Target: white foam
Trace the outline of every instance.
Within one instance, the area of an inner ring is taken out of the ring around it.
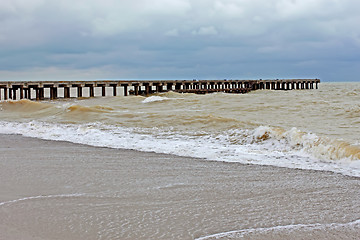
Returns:
[[[13,200],[2,202],[0,202],[0,206],[8,205],[17,203],[25,201],[40,199],[58,198],[66,198],[77,197],[84,196],[84,194],[76,193],[78,194],[69,194],[51,195],[43,195],[27,197]]]
[[[158,102],[161,101],[167,100],[170,98],[158,96],[151,96],[146,98],[141,102],[144,103]]]
[[[343,141],[336,140],[325,137],[320,137],[313,133],[306,133],[301,131],[296,128],[293,128],[287,131],[282,129],[263,126],[256,128],[253,135],[254,139],[259,141],[261,145],[266,145],[268,149],[279,150],[285,152],[292,150],[295,150],[300,153],[315,157],[324,161],[355,161],[359,162],[359,156],[360,150],[359,146],[351,145]]]
[[[267,127],[260,127],[254,130],[235,129],[224,132],[218,135],[189,133],[179,133],[172,131],[164,131],[154,128],[149,129],[131,128],[105,125],[100,123],[82,124],[58,124],[33,121],[28,123],[0,122],[0,133],[7,134],[16,134],[50,140],[58,140],[103,147],[118,148],[170,154],[189,157],[196,157],[210,160],[268,165],[291,168],[323,170],[354,176],[360,176],[360,161],[338,160],[318,158],[311,153],[312,141],[316,141],[317,136],[313,134],[298,134],[298,129],[292,129],[286,132]]]
[[[253,234],[257,234],[261,233],[265,234],[271,232],[284,232],[284,231],[288,232],[302,230],[321,230],[341,228],[354,227],[359,227],[360,223],[360,219],[347,223],[341,223],[319,224],[301,224],[293,225],[277,226],[266,228],[255,228],[238,230],[220,233],[210,235],[198,238],[196,240],[216,239],[223,238],[241,238],[246,236],[250,236]]]

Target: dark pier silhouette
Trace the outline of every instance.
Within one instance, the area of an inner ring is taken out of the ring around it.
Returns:
[[[88,81],[18,81],[0,82],[0,100],[12,100],[23,99],[36,100],[78,97],[114,96],[121,95],[125,96],[130,95],[146,95],[163,92],[172,91],[182,93],[189,93],[202,94],[218,92],[235,93],[245,93],[256,90],[261,90],[265,89],[272,90],[291,90],[318,89],[318,83],[320,83],[320,79],[287,79],[265,80],[225,80],[140,80],[136,81],[132,80],[110,80]]]

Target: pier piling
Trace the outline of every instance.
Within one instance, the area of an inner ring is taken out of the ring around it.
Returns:
[[[35,100],[42,100],[46,98],[53,100],[61,97],[65,98],[86,96],[86,92],[84,92],[84,88],[88,89],[88,97],[94,97],[99,93],[95,93],[95,88],[100,88],[100,96],[105,96],[111,92],[106,89],[112,87],[111,96],[117,96],[117,89],[123,89],[123,95],[128,96],[129,94],[138,95],[148,95],[154,93],[158,93],[166,91],[172,91],[182,93],[193,93],[202,94],[218,92],[235,93],[246,93],[255,90],[292,90],[317,89],[321,79],[287,79],[265,80],[193,80],[152,80],[126,81],[122,80],[86,81],[61,81],[51,82],[47,81],[35,82],[27,82],[23,81],[17,82],[0,82],[0,100],[7,100],[28,99],[33,100],[32,92],[35,92]],[[59,96],[59,89],[62,89],[63,95]]]

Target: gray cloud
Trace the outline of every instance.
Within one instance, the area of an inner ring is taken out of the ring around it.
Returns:
[[[271,78],[294,77],[319,77],[325,80],[356,80],[360,72],[360,30],[357,25],[360,20],[360,2],[353,0],[259,0],[255,1],[241,0],[137,0],[130,1],[100,0],[57,1],[45,0],[11,1],[0,0],[0,80],[25,79],[92,78],[144,78],[149,79],[160,78]]]

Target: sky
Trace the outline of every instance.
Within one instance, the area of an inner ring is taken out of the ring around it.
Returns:
[[[360,0],[75,0],[0,0],[0,81],[21,80],[51,80],[138,79],[256,79],[297,78],[319,78],[323,81],[360,81]]]

